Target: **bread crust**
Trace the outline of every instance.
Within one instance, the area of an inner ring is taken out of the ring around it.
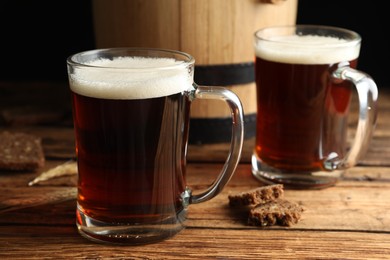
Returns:
[[[34,135],[20,132],[16,132],[2,131],[0,134],[0,169],[5,170],[20,171],[24,171],[35,170],[39,168],[44,166],[45,158],[41,138]]]

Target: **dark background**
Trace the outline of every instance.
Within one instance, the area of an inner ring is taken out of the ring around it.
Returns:
[[[22,81],[26,80],[63,81],[67,80],[65,59],[70,55],[76,52],[94,48],[94,38],[91,5],[91,0],[82,0],[52,1],[10,0],[1,0],[0,5],[0,56],[1,60],[0,75],[0,81],[17,80]],[[379,88],[390,87],[390,80],[386,77],[383,65],[386,60],[390,60],[390,43],[388,34],[390,30],[388,26],[390,13],[385,6],[387,1],[325,0],[327,1],[299,0],[297,23],[302,24],[320,24],[337,26],[353,30],[361,34],[363,39],[358,68],[371,75],[377,83]],[[50,64],[46,61],[50,59]]]

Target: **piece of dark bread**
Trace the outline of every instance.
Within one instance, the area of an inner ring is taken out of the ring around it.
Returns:
[[[275,184],[271,185],[263,186],[247,191],[236,194],[232,194],[228,196],[230,206],[241,206],[256,205],[276,200],[283,197],[284,193],[283,184]]]
[[[35,170],[43,166],[45,162],[45,158],[41,140],[42,139],[34,135],[20,132],[16,132],[2,131],[0,134],[0,169],[4,170],[23,171]]]
[[[249,225],[260,226],[270,226],[275,225],[290,226],[297,223],[300,219],[301,215],[304,210],[299,204],[283,199],[277,199],[277,200],[258,205],[252,208],[249,213],[248,222]]]

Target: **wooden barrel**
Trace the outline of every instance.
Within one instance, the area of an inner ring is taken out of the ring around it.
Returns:
[[[117,0],[113,1],[101,0],[92,0],[96,44],[96,48],[119,47],[150,47],[180,50],[188,53],[195,57],[195,82],[200,85],[224,86],[233,91],[240,97],[244,108],[245,118],[245,139],[251,138],[255,135],[256,111],[256,89],[254,81],[254,62],[253,35],[256,30],[266,26],[275,25],[288,25],[296,23],[298,0],[146,0]],[[230,112],[222,102],[213,101],[195,100],[191,108],[190,134],[189,143],[208,143],[229,142],[231,134],[231,121]]]

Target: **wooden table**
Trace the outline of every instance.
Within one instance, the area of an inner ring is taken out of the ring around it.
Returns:
[[[45,166],[37,172],[26,172],[20,173],[0,171],[0,259],[44,259],[48,258],[63,259],[209,259],[261,259],[265,258],[280,259],[390,259],[390,91],[380,90],[378,123],[367,154],[357,166],[347,171],[343,179],[336,186],[322,190],[285,190],[285,198],[302,204],[306,209],[299,223],[290,227],[275,226],[262,228],[246,225],[246,215],[235,212],[228,206],[228,194],[247,190],[262,185],[251,174],[251,167],[249,161],[254,140],[246,140],[241,162],[233,178],[220,195],[207,202],[190,206],[186,228],[173,238],[154,244],[139,246],[117,246],[98,244],[85,239],[78,234],[75,224],[76,191],[75,184],[75,176],[62,177],[30,187],[26,184],[44,171],[62,163],[73,157],[73,131],[70,121],[68,92],[65,85],[54,83],[19,83],[0,83],[0,109],[10,110],[25,106],[34,101],[34,110],[46,109],[53,113],[53,107],[63,109],[54,116],[43,118],[33,118],[32,123],[24,124],[16,120],[11,126],[3,124],[2,129],[26,131],[42,137],[47,161]],[[222,162],[226,155],[227,144],[189,146],[188,183],[195,191],[199,191],[209,185],[221,168]],[[36,124],[40,120],[46,120],[46,124]],[[62,118],[56,121],[52,118]]]

